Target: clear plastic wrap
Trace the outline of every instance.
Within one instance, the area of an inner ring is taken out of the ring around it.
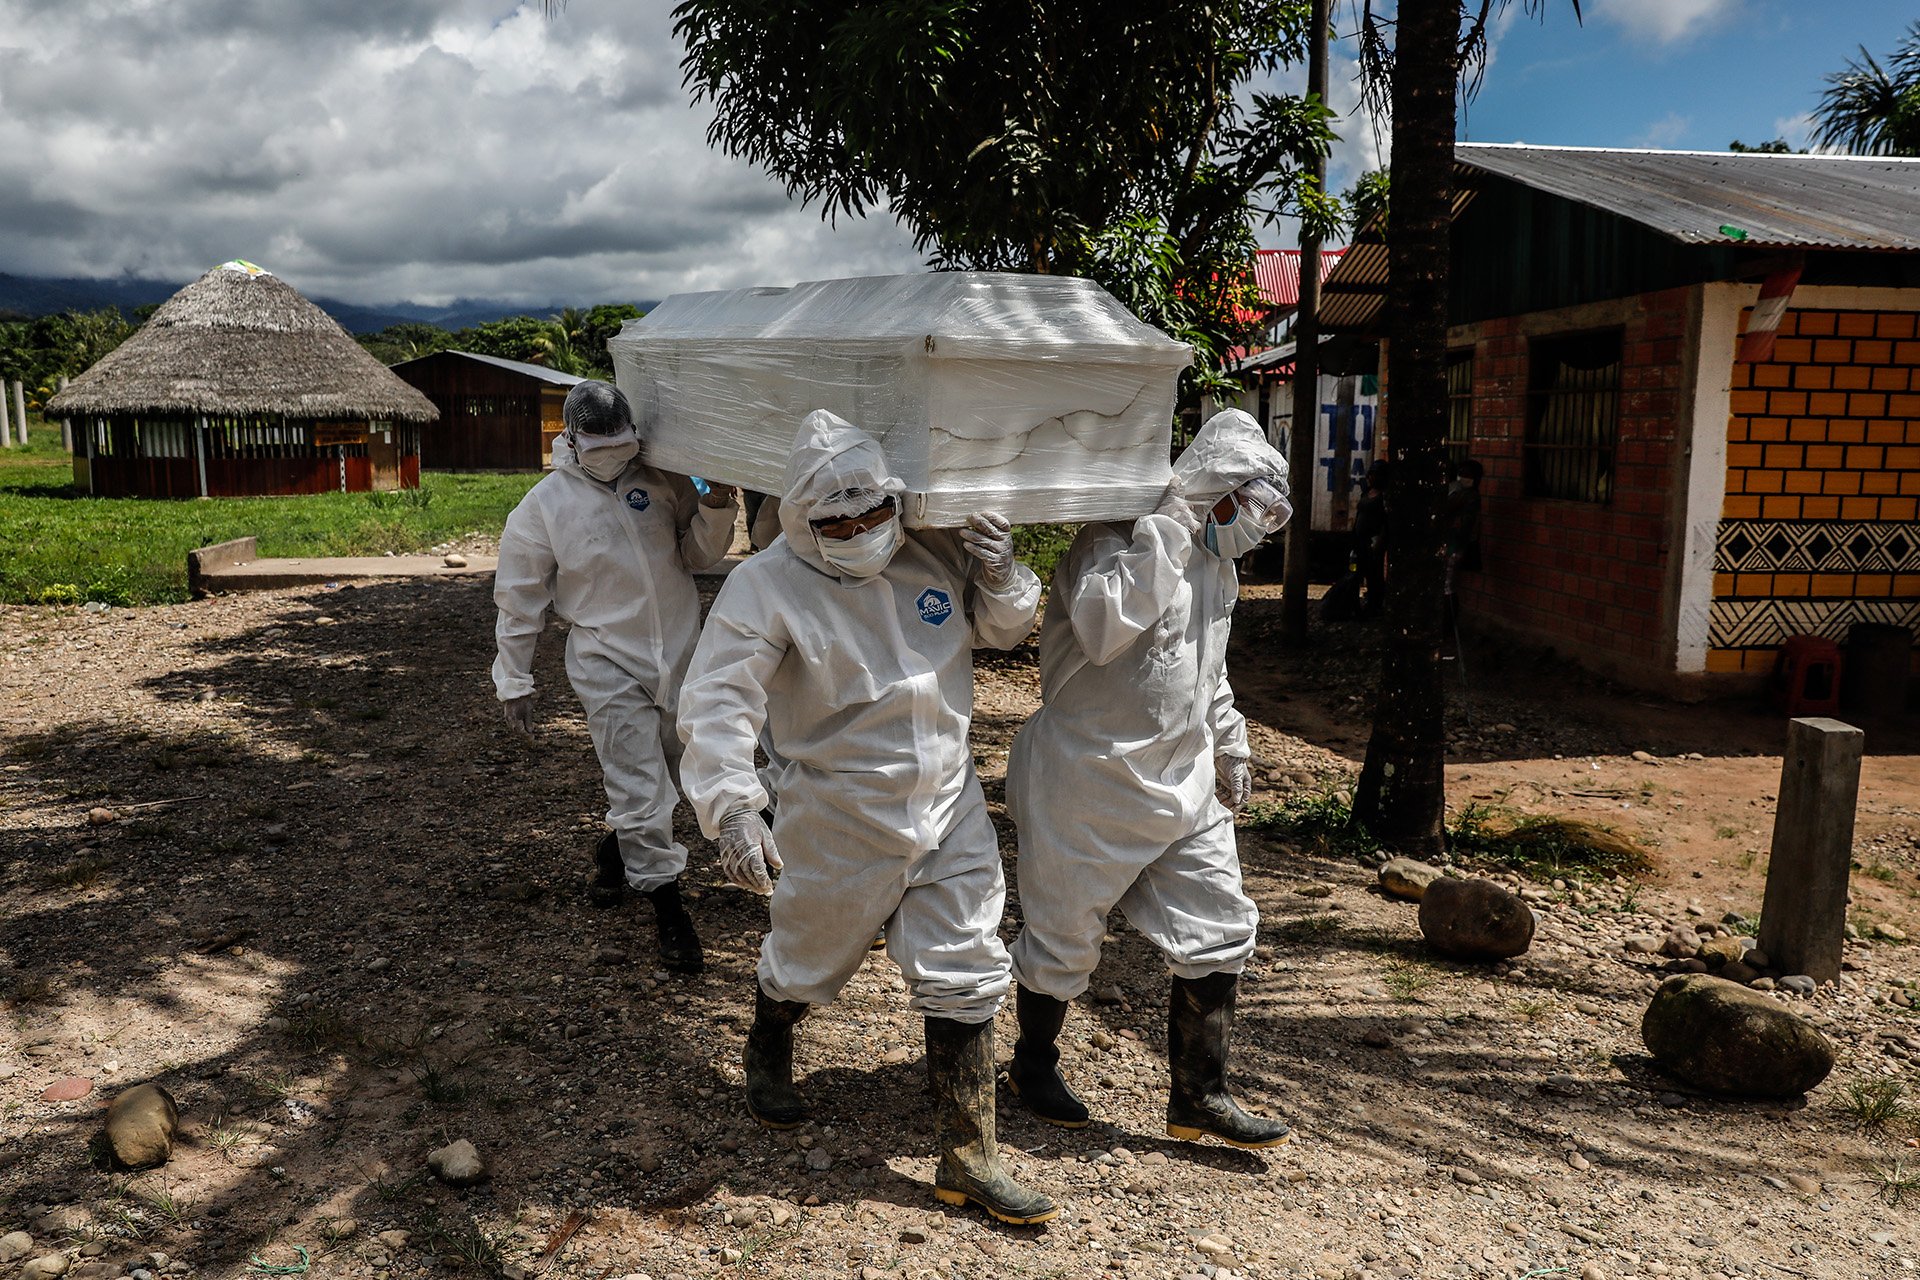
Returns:
[[[909,490],[908,524],[957,527],[974,511],[997,510],[1018,524],[1133,518],[1154,509],[1170,476],[1171,423],[1179,373],[1191,360],[1190,349],[1144,323],[1092,281],[1070,277],[955,272],[810,282],[790,287],[674,295],[609,341],[618,384],[632,404],[651,464],[776,495],[781,489],[788,452],[801,419],[816,408],[830,411],[874,435]]]

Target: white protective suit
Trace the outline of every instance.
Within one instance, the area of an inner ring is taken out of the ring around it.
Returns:
[[[716,564],[729,549],[737,506],[703,507],[689,479],[634,462],[612,483],[587,476],[563,441],[555,441],[553,472],[534,486],[510,515],[502,535],[495,586],[497,655],[492,672],[498,698],[504,702],[533,693],[532,662],[547,608],[571,626],[566,649],[567,674],[583,704],[610,806],[605,819],[617,834],[629,886],[646,893],[677,878],[688,853],[672,836],[672,812],[678,799],[672,775],[680,744],[674,721],[680,687],[699,629],[699,600],[691,572]]]
[[[829,1003],[863,960],[883,924],[889,953],[908,981],[914,1008],[927,1015],[978,1023],[993,1017],[1009,986],[1007,953],[998,936],[1005,890],[996,837],[973,766],[969,742],[975,645],[1010,648],[1029,634],[1041,591],[1033,572],[1017,564],[1011,589],[987,591],[957,533],[909,529],[887,567],[870,579],[838,575],[821,559],[809,514],[832,493],[863,486],[897,496],[904,490],[871,437],[828,412],[814,412],[800,425],[779,510],[785,536],[732,571],[711,610],[681,697],[682,780],[705,833],[712,838],[729,812],[763,809],[770,797],[754,771],[754,748],[764,728],[779,770],[773,837],[785,862],[770,903],[771,924],[757,971],[764,992],[782,1001]]]
[[[1167,514],[1083,527],[1056,572],[1040,643],[1043,704],[1013,741],[1008,771],[1008,808],[1020,834],[1017,873],[1024,928],[1012,947],[1014,976],[1024,987],[1066,1001],[1083,993],[1097,963],[1108,912],[1115,906],[1166,954],[1173,974],[1188,979],[1242,970],[1254,946],[1258,910],[1242,889],[1232,815],[1215,796],[1215,756],[1249,757],[1244,719],[1235,708],[1224,660],[1238,583],[1235,568]],[[1286,466],[1248,415],[1231,410],[1209,420],[1174,466],[1186,498],[1207,507],[1251,478],[1265,478],[1286,492]]]

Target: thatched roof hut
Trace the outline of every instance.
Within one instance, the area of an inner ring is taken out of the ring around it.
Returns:
[[[90,492],[172,496],[301,492],[410,486],[418,484],[418,426],[439,416],[431,402],[369,355],[332,318],[280,279],[252,264],[233,260],[206,273],[169,300],[129,339],[74,380],[48,404],[47,415],[85,422],[88,428],[76,434],[76,476]]]

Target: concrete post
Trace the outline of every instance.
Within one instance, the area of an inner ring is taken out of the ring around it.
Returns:
[[[5,380],[0,380],[0,447],[13,448],[14,441],[6,394],[7,386]]]
[[[24,391],[24,381],[16,379],[13,384],[13,394],[14,414],[18,429],[19,441],[24,446],[29,443]]]
[[[73,452],[73,440],[70,420],[63,418],[60,423],[63,448],[70,454]],[[67,388],[70,380],[66,374],[58,375],[57,390],[63,393]]]
[[[1798,718],[1789,723],[1758,942],[1772,965],[1790,974],[1805,974],[1820,982],[1836,981],[1841,970],[1852,845],[1864,736],[1860,729],[1831,718]]]

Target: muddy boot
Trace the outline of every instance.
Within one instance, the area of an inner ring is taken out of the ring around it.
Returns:
[[[936,1145],[939,1156],[934,1187],[937,1200],[950,1205],[977,1204],[993,1217],[1013,1225],[1048,1221],[1060,1212],[1051,1198],[1017,1184],[1000,1161],[995,1138],[995,1071],[992,1021],[973,1024],[929,1016],[925,1023],[929,1080],[934,1098]]]
[[[1171,1079],[1166,1131],[1170,1137],[1192,1141],[1208,1134],[1235,1147],[1257,1149],[1279,1146],[1291,1137],[1289,1125],[1243,1111],[1226,1088],[1225,1067],[1237,993],[1238,974],[1216,973],[1196,980],[1173,978],[1168,1024],[1168,1057]]]
[[[625,866],[619,850],[617,833],[608,832],[600,839],[593,852],[594,867],[587,880],[587,890],[590,902],[595,906],[605,908],[619,905],[626,897],[628,886],[625,875]]]
[[[748,1034],[744,1057],[748,1111],[754,1120],[770,1129],[783,1130],[802,1126],[810,1117],[806,1105],[793,1086],[792,1074],[793,1027],[807,1015],[810,1006],[803,1002],[779,1001],[767,995],[756,982],[755,1018]]]
[[[654,909],[659,951],[663,967],[670,972],[684,974],[698,974],[704,970],[704,960],[700,943],[692,921],[681,900],[677,878],[657,888],[640,894],[649,901]]]
[[[1058,1069],[1060,1054],[1056,1044],[1069,1004],[1018,985],[1015,995],[1019,1034],[1008,1073],[1009,1088],[1034,1115],[1048,1123],[1068,1128],[1086,1127],[1090,1121],[1090,1112],[1068,1085]]]

